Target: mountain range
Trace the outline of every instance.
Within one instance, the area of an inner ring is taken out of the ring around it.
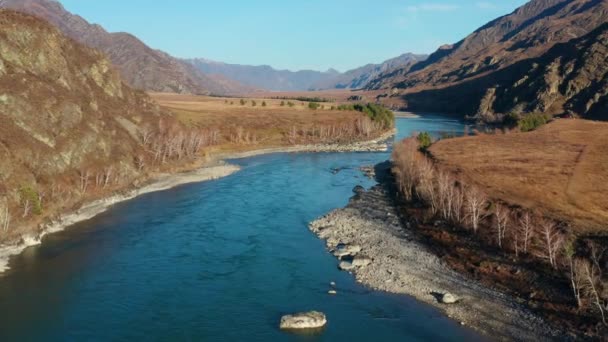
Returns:
[[[427,55],[419,55],[407,53],[379,64],[371,64],[341,73],[331,68],[324,72],[309,70],[296,71],[282,70],[277,70],[268,65],[256,66],[222,63],[201,58],[186,60],[200,71],[210,75],[220,75],[224,77],[255,88],[277,91],[296,91],[338,89],[357,89],[364,88],[368,82],[383,73],[398,67],[406,69],[419,61],[426,59]]]
[[[400,98],[404,109],[423,111],[434,111],[463,114],[493,121],[508,113],[523,114],[531,112],[546,112],[555,115],[569,110],[576,111],[583,116],[600,117],[599,107],[602,103],[605,117],[606,71],[605,56],[601,54],[606,44],[605,37],[600,26],[608,22],[608,2],[604,0],[532,0],[512,13],[490,22],[456,44],[441,47],[426,60],[408,68],[397,68],[381,75],[369,82],[367,88],[375,90],[384,89],[394,98]]]

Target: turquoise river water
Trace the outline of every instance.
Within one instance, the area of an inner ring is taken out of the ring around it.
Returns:
[[[319,216],[347,204],[355,185],[372,186],[373,182],[362,175],[358,168],[388,159],[389,153],[300,153],[266,155],[232,161],[243,168],[240,172],[219,180],[181,186],[167,191],[151,193],[115,206],[103,214],[45,238],[42,245],[28,249],[11,260],[11,270],[0,276],[0,341],[331,341],[460,341],[480,340],[476,334],[445,317],[437,310],[411,298],[372,291],[356,283],[351,275],[337,270],[337,260],[325,250],[324,243],[308,230],[307,224]],[[315,309],[325,312],[329,323],[322,333],[315,335],[296,335],[279,331],[278,323],[282,314]],[[439,117],[398,119],[399,137],[410,135],[412,131],[463,132],[463,123]],[[331,281],[336,282],[338,295],[327,295]],[[335,168],[344,168],[336,174],[330,171]]]

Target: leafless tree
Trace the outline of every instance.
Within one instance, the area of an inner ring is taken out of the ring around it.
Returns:
[[[564,254],[567,258],[569,269],[569,276],[574,297],[577,302],[577,307],[582,308],[582,301],[581,294],[582,284],[584,280],[582,276],[581,267],[581,260],[576,258],[576,252],[574,244],[575,242],[571,241],[564,245]]]
[[[595,305],[598,309],[601,316],[602,322],[606,325],[608,325],[606,321],[605,312],[606,308],[603,306],[605,305],[601,297],[601,279],[595,265],[591,262],[587,261],[583,261],[580,266],[584,281],[582,289],[586,295]]]
[[[469,187],[466,192],[465,197],[465,215],[471,227],[476,234],[480,226],[480,222],[484,215],[484,209],[487,203],[487,199],[483,193],[478,189],[474,187]]]
[[[524,253],[528,253],[528,249],[534,230],[532,215],[526,210],[521,216],[519,220],[519,224],[517,228],[517,242],[522,249]]]
[[[88,187],[90,176],[90,172],[87,168],[87,170],[81,170],[79,171],[80,189],[81,194],[82,194],[86,193]]]
[[[145,156],[141,154],[140,154],[136,156],[135,161],[136,167],[137,167],[139,172],[140,172],[144,169],[145,165]]]
[[[600,263],[600,262],[608,248],[608,247],[604,246],[598,246],[595,242],[591,241],[588,243],[590,254],[591,260],[597,269],[599,274],[599,277],[602,278],[602,267]]]
[[[142,144],[145,148],[149,144],[154,134],[152,129],[148,126],[144,126],[140,131],[141,134]]]
[[[505,238],[508,225],[509,225],[509,212],[510,210],[506,207],[502,205],[497,203],[495,207],[494,215],[495,227],[497,234],[497,239],[498,245],[501,249],[503,246],[503,242]]]
[[[6,200],[1,203],[0,208],[0,227],[5,233],[8,229],[10,224],[11,218],[9,210],[8,202]]]
[[[29,216],[31,209],[31,203],[29,199],[25,198],[26,199],[22,199],[22,205],[23,211],[22,218],[27,218],[25,217]]]
[[[540,257],[547,259],[553,268],[557,269],[558,264],[557,261],[558,253],[561,248],[563,244],[564,239],[563,235],[555,222],[551,220],[547,219],[542,219],[538,226],[539,231],[539,235],[541,238],[541,252]]]
[[[288,139],[289,143],[293,145],[296,144],[297,140],[297,134],[298,136],[297,130],[295,126],[292,126],[292,127],[288,134]]]

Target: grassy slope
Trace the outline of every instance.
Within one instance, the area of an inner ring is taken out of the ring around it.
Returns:
[[[559,219],[572,222],[577,233],[588,233],[606,228],[608,221],[608,156],[608,123],[604,123],[582,120],[558,120],[530,133],[513,133],[502,135],[486,135],[454,139],[438,142],[431,147],[431,153],[442,165],[459,172],[467,179],[485,187],[487,192],[493,196],[530,209],[540,209]]]

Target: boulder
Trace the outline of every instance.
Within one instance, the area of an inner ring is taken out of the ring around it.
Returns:
[[[346,256],[353,256],[360,252],[362,248],[358,245],[353,245],[339,244],[336,248],[333,253],[335,256],[340,258]]]
[[[450,293],[446,293],[442,295],[441,302],[445,304],[453,304],[457,302],[458,300],[458,298],[452,294]]]
[[[337,293],[337,291],[332,289],[333,290],[330,290],[329,289],[328,294],[332,295],[336,295]]]
[[[310,312],[305,312],[282,316],[280,323],[280,329],[289,329],[287,330],[296,329],[317,329],[325,326],[327,322],[325,314],[317,311],[308,311]]]
[[[365,188],[363,186],[359,185],[358,185],[354,187],[352,191],[356,194],[359,194],[365,192]]]
[[[341,261],[343,262],[340,262],[339,266],[338,266],[340,270],[346,271],[350,271],[355,269],[355,267],[351,262],[345,261]]]
[[[359,255],[355,256],[352,262],[352,265],[355,267],[363,267],[368,266],[372,262],[371,258],[364,256]]]

